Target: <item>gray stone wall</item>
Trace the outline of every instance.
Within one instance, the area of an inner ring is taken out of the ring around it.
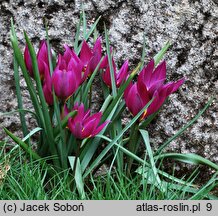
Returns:
[[[97,30],[103,34],[103,23],[105,22],[110,34],[111,44],[116,51],[115,58],[119,66],[128,57],[132,68],[138,64],[142,50],[143,32],[146,36],[146,62],[157,53],[166,41],[170,40],[173,45],[165,57],[167,61],[168,80],[176,80],[182,77],[186,77],[186,81],[179,91],[171,96],[154,122],[150,125],[149,129],[152,145],[157,146],[174,134],[201,110],[204,105],[212,95],[217,95],[218,83],[218,38],[218,0],[132,0],[117,0],[99,0],[83,1],[84,8],[87,13],[89,22],[101,15],[102,17]],[[21,48],[24,49],[24,41],[22,31],[25,30],[35,45],[38,46],[39,40],[45,38],[45,30],[43,26],[43,16],[49,20],[49,32],[52,44],[56,51],[63,51],[63,43],[73,44],[73,38],[75,31],[75,25],[78,20],[81,1],[59,0],[31,0],[27,1],[21,0],[0,1],[0,99],[0,113],[15,110],[17,105],[13,75],[12,54],[9,37],[10,19],[14,19]],[[183,136],[171,143],[170,150],[183,153],[194,152],[212,160],[218,163],[218,110],[217,99],[193,127],[185,132]],[[19,116],[14,114],[0,118],[1,129],[0,134],[1,139],[5,137],[2,127],[6,127],[19,134]],[[25,108],[30,109],[31,105],[28,99],[28,95],[23,79],[21,83],[23,95],[25,96]],[[26,117],[30,127],[35,123],[31,116]]]

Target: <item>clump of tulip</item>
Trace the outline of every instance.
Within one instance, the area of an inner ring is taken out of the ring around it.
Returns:
[[[161,107],[168,96],[176,91],[184,82],[184,78],[174,82],[170,82],[166,83],[166,61],[161,62],[159,65],[155,66],[155,62],[153,59],[141,69],[135,82],[132,81],[133,73],[129,71],[129,64],[128,59],[124,61],[119,70],[115,62],[113,57],[111,57],[112,67],[112,72],[110,66],[108,52],[102,59],[102,53],[101,36],[95,42],[92,49],[85,40],[82,41],[80,53],[78,53],[68,45],[64,45],[65,50],[63,54],[59,54],[53,72],[49,68],[48,47],[45,39],[41,42],[39,50],[37,54],[37,63],[42,84],[42,89],[44,96],[46,102],[50,108],[50,113],[54,113],[53,105],[58,103],[60,117],[56,116],[60,121],[67,118],[67,122],[64,127],[71,135],[64,138],[65,141],[69,136],[71,141],[76,140],[77,145],[81,148],[81,142],[85,139],[92,139],[104,130],[111,135],[111,131],[107,131],[107,126],[112,124],[111,129],[113,130],[113,118],[105,118],[103,111],[92,114],[87,102],[87,98],[83,94],[85,93],[90,79],[97,66],[103,82],[109,90],[104,94],[106,102],[108,99],[106,95],[110,96],[110,91],[113,87],[111,73],[113,73],[115,88],[119,89],[121,86],[125,86],[123,93],[123,97],[121,100],[125,101],[126,106],[133,116],[137,116],[150,101],[152,101],[139,117],[131,129],[130,138],[129,150],[136,154],[138,148],[135,147],[133,141],[139,138],[138,126],[141,122],[146,121],[149,116],[157,112]],[[31,77],[34,78],[30,54],[27,45],[24,52],[24,61]],[[65,154],[76,154],[78,158],[78,149],[73,147],[76,151],[70,151]],[[91,99],[91,87],[88,91]],[[131,167],[131,161],[129,161],[129,167]],[[121,116],[118,116],[117,118],[121,120]],[[71,112],[72,116],[67,117]],[[70,140],[67,145],[71,145]],[[67,146],[63,142],[62,146]],[[113,106],[110,108],[112,112]],[[67,149],[71,149],[69,146]]]
[[[153,150],[150,142],[147,128],[152,120],[156,117],[169,96],[177,91],[184,82],[184,78],[169,82],[166,78],[167,70],[167,62],[162,58],[171,44],[167,43],[148,63],[144,61],[145,47],[143,45],[143,53],[137,66],[130,64],[128,59],[123,60],[122,64],[117,64],[112,52],[106,27],[104,40],[95,30],[98,20],[87,30],[87,22],[84,11],[80,17],[80,21],[77,27],[73,44],[63,44],[64,52],[55,53],[49,40],[48,31],[46,40],[42,40],[36,53],[30,39],[24,31],[25,43],[24,52],[20,50],[14,26],[12,22],[10,39],[14,55],[14,71],[19,113],[22,127],[23,139],[16,136],[5,128],[5,132],[34,160],[39,161],[46,170],[46,178],[49,177],[60,180],[65,179],[74,194],[75,185],[81,198],[85,199],[85,191],[84,184],[87,178],[91,176],[95,177],[96,172],[100,166],[104,164],[109,165],[108,174],[113,170],[130,178],[132,173],[141,175],[142,179],[147,179],[147,183],[153,185],[158,188],[158,194],[167,191],[165,178],[173,182],[174,188],[181,188],[181,183],[172,176],[156,166],[156,161],[168,158],[189,162],[201,161],[198,164],[206,164],[218,170],[218,167],[211,162],[206,162],[199,155],[169,154],[163,151],[171,141],[197,120],[197,117],[189,123],[181,130],[157,149]],[[37,128],[30,131],[27,126],[25,117],[27,110],[22,104],[22,97],[19,76],[19,70],[21,70],[29,92],[33,107],[30,112],[37,123]],[[34,133],[38,133],[37,148],[32,149],[31,137]],[[126,112],[132,113],[126,122]],[[198,116],[212,103],[212,99]],[[102,41],[106,41],[106,52],[103,46]],[[191,189],[192,182],[186,185]],[[94,33],[94,38],[90,40],[90,36]]]
[[[129,70],[135,66],[130,64],[128,59],[124,60],[121,65],[117,64],[112,54],[112,48],[110,48],[107,32],[105,30],[106,52],[104,52],[102,41],[102,37],[95,35],[95,40],[89,40],[90,32],[83,29],[83,38],[79,40],[80,27],[78,27],[75,42],[69,45],[65,44],[63,53],[55,53],[48,39],[40,41],[39,49],[35,52],[30,40],[25,33],[26,44],[23,54],[19,49],[17,38],[13,26],[12,27],[11,40],[15,55],[15,59],[18,65],[21,69],[27,85],[33,105],[37,123],[40,130],[40,136],[35,153],[28,144],[6,130],[9,135],[13,139],[26,151],[31,154],[34,159],[41,159],[45,157],[52,157],[49,161],[54,169],[61,171],[68,170],[70,166],[77,179],[83,179],[91,173],[101,162],[107,156],[114,161],[123,172],[126,166],[130,173],[133,161],[130,156],[138,153],[138,147],[142,138],[140,131],[149,122],[154,118],[169,95],[175,92],[184,82],[184,78],[173,82],[166,82],[166,61],[159,62],[167,48],[165,47],[158,55],[158,60],[151,60],[146,66],[141,65],[145,63],[140,60],[140,64],[135,69]],[[133,117],[128,125],[123,125],[123,114],[125,109],[129,110]],[[23,134],[28,136],[28,131],[26,126],[24,113],[20,112],[23,129]],[[99,104],[93,103],[96,99],[95,97],[100,97]],[[119,154],[122,149],[125,149],[124,153],[129,155]],[[94,79],[96,82],[97,88],[93,87]],[[18,108],[23,111],[23,106]],[[92,90],[98,93],[93,94]],[[125,133],[128,129],[130,133]],[[81,189],[81,185],[77,188]]]

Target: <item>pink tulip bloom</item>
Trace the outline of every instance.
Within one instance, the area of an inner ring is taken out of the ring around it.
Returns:
[[[65,100],[75,92],[81,83],[82,67],[82,66],[79,59],[73,51],[67,46],[65,46],[65,52],[63,56],[59,54],[57,65],[52,75],[52,83],[54,87],[55,94],[56,94],[58,98],[64,101]]]
[[[84,106],[83,104],[79,105],[80,104],[76,103],[73,108],[72,111],[76,110],[77,111],[77,115],[74,117],[73,118],[69,118],[68,123],[68,127],[73,135],[78,139],[84,139],[86,138],[93,137],[99,133],[109,122],[108,120],[100,125],[99,125],[102,115],[102,113],[100,112],[90,115],[90,110],[85,111]],[[65,108],[65,115],[67,115],[68,111],[66,105]]]
[[[43,81],[44,78],[44,63],[48,65],[49,68],[48,52],[47,48],[47,44],[45,40],[42,40],[40,44],[39,50],[38,50],[37,54],[37,58],[38,66],[40,77]],[[32,62],[28,47],[27,45],[26,45],[24,53],[24,59],[27,69],[29,72],[31,77],[35,77],[34,76],[32,65]]]
[[[112,61],[114,72],[115,83],[117,88],[120,87],[121,83],[122,85],[124,81],[125,82],[128,76],[128,61],[127,59],[121,67],[118,73],[117,70],[116,65],[112,57]],[[108,61],[108,56],[106,56],[103,60],[101,66],[101,68],[105,68],[102,74],[102,78],[104,82],[108,87],[112,88],[112,84],[111,80],[110,69]]]
[[[124,98],[127,106],[130,111],[134,116],[138,114],[145,105],[153,98],[155,98],[151,104],[141,117],[140,120],[142,120],[148,116],[158,111],[168,96],[176,91],[184,82],[184,78],[181,79],[175,82],[171,82],[164,84],[166,77],[166,62],[164,61],[160,64],[159,64],[157,68],[154,68],[154,61],[152,60],[147,66],[143,68],[139,75],[136,83],[131,83],[126,89],[124,93]]]
[[[96,41],[94,45],[93,49],[90,48],[86,41],[83,41],[82,46],[79,57],[83,65],[83,73],[84,73],[82,77],[82,81],[83,81],[89,76],[93,73],[98,64],[101,59],[102,55],[101,38],[100,36]]]
[[[43,91],[45,99],[48,105],[53,105],[53,101],[52,86],[52,81],[48,66],[45,62],[44,65],[44,75],[45,75],[43,83]]]

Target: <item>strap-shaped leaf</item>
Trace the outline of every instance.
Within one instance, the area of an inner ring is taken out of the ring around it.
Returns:
[[[159,160],[160,159],[170,158],[175,160],[191,164],[198,165],[205,165],[214,169],[217,171],[218,171],[218,165],[217,165],[209,160],[204,158],[201,156],[196,154],[190,153],[183,154],[177,153],[166,153],[155,157],[155,158]]]
[[[75,166],[76,167],[75,170],[75,180],[77,189],[81,198],[81,199],[85,199],[84,183],[83,181],[81,168],[80,159],[73,156],[69,156],[68,158],[70,163],[70,165],[73,171]]]

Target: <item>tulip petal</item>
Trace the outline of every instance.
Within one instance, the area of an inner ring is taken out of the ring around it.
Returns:
[[[83,130],[82,125],[80,122],[76,122],[75,125],[75,126],[72,132],[74,136],[80,139],[83,139],[84,138],[82,134],[82,128]]]
[[[124,98],[127,106],[128,108],[129,103],[128,96],[133,86],[133,82],[130,82],[130,83],[126,88],[124,92]]]
[[[70,71],[65,71],[58,70],[54,71],[52,78],[52,82],[54,86],[54,89],[56,94],[60,99],[64,100],[74,93],[78,86],[78,84],[76,80],[76,76],[75,76],[74,72]]]
[[[175,82],[174,81],[174,85],[173,89],[171,93],[173,93],[178,90],[179,87],[185,82],[185,78],[183,78],[179,80]]]
[[[120,70],[117,74],[116,83],[117,87],[121,87],[120,86],[126,79],[128,75],[128,60],[126,60],[120,69]]]
[[[152,74],[149,85],[149,89],[154,83],[161,81],[159,80],[164,81],[161,83],[165,83],[164,82],[166,78],[166,61],[163,61],[163,62],[159,64]]]
[[[152,77],[152,73],[154,69],[154,60],[152,59],[148,64],[148,65],[143,68],[138,77],[138,79],[142,79],[148,89],[150,86],[150,81]]]
[[[75,73],[76,80],[79,84],[81,83],[82,75],[81,73],[82,69],[82,65],[77,62],[74,58],[70,58],[72,59],[70,60],[67,67],[67,71],[73,71],[74,75]]]
[[[43,88],[43,93],[46,101],[48,105],[53,105],[53,97],[52,93],[46,83],[44,83]]]
[[[64,45],[65,51],[63,55],[63,59],[67,62],[65,63],[68,64],[72,57],[72,52],[71,48],[67,45],[66,44]]]
[[[141,100],[142,100],[144,105],[148,103],[150,100],[152,96],[151,97],[147,89],[147,88],[144,83],[142,79],[138,78],[137,84],[135,85],[137,85],[137,89],[138,93],[140,96]]]
[[[156,91],[153,96],[154,99],[148,108],[147,111],[146,116],[145,114],[144,118],[156,112],[161,106],[165,100],[165,99],[164,97],[160,97],[158,91]]]
[[[148,90],[149,94],[152,96],[156,90],[158,90],[163,84],[165,80],[159,80],[155,82],[150,86],[150,88]]]
[[[104,71],[102,74],[102,78],[105,84],[109,87],[111,87],[111,81],[110,72],[109,65]]]
[[[109,63],[108,62],[108,55],[105,55],[105,56],[102,61],[100,65],[100,69],[106,68],[107,67]]]
[[[101,42],[102,38],[100,37],[98,37],[93,48],[93,53],[96,53],[101,54],[102,53],[102,49]]]
[[[84,117],[84,105],[82,104],[79,106],[77,102],[76,104],[73,109],[73,110],[77,110],[77,114],[73,119],[73,121],[78,122],[76,121],[82,122]]]
[[[48,65],[44,62],[44,81],[50,90],[51,92],[52,90],[52,81],[49,69]]]
[[[93,128],[97,127],[97,126],[99,123],[102,115],[101,112],[97,112],[99,113],[96,113],[90,116],[85,119],[84,119],[83,123],[84,121],[84,125],[86,125],[90,122],[94,122],[92,124]]]
[[[103,123],[94,130],[91,136],[95,136],[96,135],[100,132],[101,132],[102,129],[108,124],[109,124],[110,121],[106,121]]]
[[[95,129],[96,126],[93,126],[94,122],[95,124],[95,119],[92,119],[92,120],[83,125],[82,133],[83,137],[88,137],[92,134]]]
[[[26,66],[27,69],[31,77],[35,76],[33,75],[32,62],[29,51],[27,44],[25,47],[24,54],[24,59]]]
[[[45,78],[44,77],[44,64],[45,62],[48,66],[49,67],[48,51],[46,40],[42,40],[40,44],[40,46],[39,50],[37,54],[37,57],[38,67],[41,79]],[[51,53],[50,54],[51,56]]]
[[[109,64],[108,59],[108,55],[105,55],[105,56],[102,61],[100,65],[100,69],[106,68]],[[110,53],[112,57],[112,52],[113,50],[111,46],[110,49]],[[113,58],[112,59],[113,61]]]
[[[89,62],[92,57],[93,54],[92,51],[86,41],[84,40],[82,44],[82,47],[80,53],[80,58],[84,65],[85,65]]]
[[[103,129],[104,126],[108,123],[107,121],[98,127],[98,125],[102,116],[102,113],[100,112],[96,113],[91,116],[90,115],[90,110],[85,111],[84,109],[84,105],[76,102],[73,108],[73,110],[77,110],[77,115],[72,118],[71,117],[68,121],[68,126],[73,135],[78,139],[83,139],[88,137],[95,136],[99,131]],[[65,115],[66,116],[68,112],[68,111],[66,108]]]
[[[133,84],[131,88],[129,90],[128,94],[125,95],[125,101],[127,106],[131,113],[135,116],[143,107],[142,99],[141,98],[139,94],[137,89],[137,85],[135,84]]]
[[[63,107],[64,112],[64,116],[67,116],[69,114],[69,110],[66,104],[64,104],[64,109]]]

